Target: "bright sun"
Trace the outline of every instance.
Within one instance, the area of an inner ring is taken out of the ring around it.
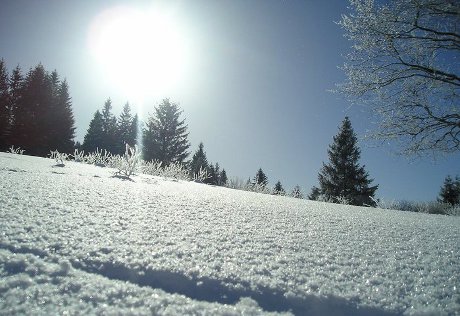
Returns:
[[[127,93],[139,97],[144,97],[145,95],[170,89],[182,76],[186,67],[187,51],[184,35],[172,17],[164,12],[157,10],[141,10],[125,6],[113,8],[102,13],[96,17],[91,26],[89,36],[89,45],[91,53],[103,71],[108,80],[114,81],[116,85]]]

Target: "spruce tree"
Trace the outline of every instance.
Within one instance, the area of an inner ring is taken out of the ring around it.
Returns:
[[[259,185],[263,187],[265,187],[268,183],[268,179],[267,177],[261,168],[258,170],[255,177],[254,178],[254,184]]]
[[[213,185],[217,185],[217,180],[218,182],[217,176],[216,169],[212,163],[211,163],[208,168],[208,175],[209,177],[203,182],[205,183]]]
[[[8,143],[25,149],[28,154],[44,156],[48,155],[50,150],[57,150],[68,153],[72,151],[74,145],[73,140],[75,132],[75,123],[72,111],[71,101],[66,80],[60,81],[57,71],[49,73],[44,69],[43,65],[39,64],[35,68],[30,70],[24,80],[18,65],[14,70],[9,81],[9,98],[8,105],[10,134]]]
[[[283,195],[283,196],[285,195],[285,191],[280,181],[278,181],[275,185],[274,189],[273,190],[273,194],[276,195]]]
[[[31,155],[46,156],[52,148],[51,149],[52,121],[51,121],[53,106],[52,86],[50,77],[41,63],[33,69],[31,69],[27,75],[21,88],[21,95],[14,111],[14,120],[12,128],[12,143],[19,147],[25,149],[27,153]]]
[[[49,106],[48,110],[44,113],[46,116],[45,121],[50,122],[56,117],[58,108],[58,101],[59,75],[55,69],[52,73],[47,73],[47,77],[49,84],[50,94],[50,98],[48,106]],[[53,124],[49,124],[47,132],[48,136],[48,144],[51,150],[56,150],[59,137],[57,130],[59,122],[55,123],[53,121]]]
[[[71,153],[74,147],[75,127],[75,120],[73,115],[71,99],[69,93],[69,88],[66,80],[64,80],[58,84],[55,96],[55,108],[53,109],[52,124],[53,127],[52,132],[55,134],[51,136],[54,140],[52,148],[64,153]]]
[[[219,185],[222,186],[226,186],[227,184],[228,179],[227,176],[225,169],[222,169],[221,173],[220,171],[219,180]]]
[[[318,201],[321,195],[321,191],[318,187],[314,186],[313,186],[310,193],[307,197],[309,200]]]
[[[457,176],[454,181],[449,174],[445,179],[440,191],[438,201],[443,203],[447,203],[453,206],[458,205],[460,204],[460,178]]]
[[[164,99],[155,109],[154,114],[149,117],[143,135],[143,142],[144,160],[159,160],[165,165],[172,163],[183,163],[189,155],[188,150],[190,146],[188,139],[187,125],[185,123],[185,119],[181,120],[180,117],[183,112],[176,103],[172,103],[169,99]]]
[[[104,135],[103,124],[103,120],[102,115],[98,109],[94,115],[91,121],[83,142],[82,149],[87,153],[95,151],[97,148],[101,149],[101,144],[103,143]]]
[[[190,163],[190,176],[192,177],[196,175],[200,172],[200,169],[208,171],[209,170],[209,166],[205,151],[204,150],[204,146],[202,142],[201,142],[197,150],[194,154]]]
[[[215,171],[214,169],[215,175],[215,185],[221,186],[220,185],[220,167],[219,163],[216,162],[215,167]]]
[[[19,64],[12,72],[9,81],[9,101],[10,119],[9,126],[10,130],[8,134],[7,141],[7,146],[13,145],[17,146],[17,136],[16,123],[17,119],[20,114],[20,109],[19,105],[21,102],[24,85],[24,79],[21,68],[20,69]]]
[[[123,110],[119,117],[117,124],[117,128],[116,151],[117,154],[123,154],[125,150],[125,144],[132,146],[136,145],[137,130],[138,118],[136,114],[134,117],[131,114],[131,110],[128,102],[123,106]]]
[[[130,135],[128,139],[128,140],[130,143],[128,144],[138,144],[139,136],[140,125],[139,121],[138,114],[136,113],[133,118],[132,122],[131,123]]]
[[[101,113],[102,117],[102,127],[103,133],[102,142],[99,147],[101,149],[105,149],[112,153],[117,153],[117,121],[115,117],[112,112],[112,103],[110,98],[108,98],[105,103]]]
[[[328,153],[329,159],[329,163],[323,165],[318,177],[320,185],[321,194],[329,201],[338,201],[338,199],[345,199],[349,204],[362,206],[364,205],[371,206],[375,206],[373,199],[378,186],[369,186],[373,180],[368,178],[369,176],[364,167],[359,165],[360,154],[360,150],[357,145],[357,139],[349,120],[346,116],[337,135],[333,137],[333,142],[329,147]]]
[[[10,125],[11,119],[10,102],[9,85],[8,83],[9,79],[9,75],[5,63],[3,59],[0,60],[0,151],[7,150],[9,141],[8,142],[11,127]]]

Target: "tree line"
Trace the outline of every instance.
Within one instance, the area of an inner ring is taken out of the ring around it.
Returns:
[[[101,112],[97,109],[90,123],[82,145],[80,146],[83,151],[92,152],[98,149],[104,149],[113,154],[123,154],[125,151],[125,144],[128,144],[132,146],[137,143],[138,118],[137,114],[132,115],[129,103],[126,103],[123,108],[122,112],[117,119],[112,112],[112,103],[110,98],[106,100]]]
[[[104,149],[113,154],[124,154],[125,144],[141,146],[144,161],[158,161],[164,166],[176,163],[186,165],[192,178],[198,174],[205,174],[204,183],[225,186],[228,180],[226,171],[217,163],[209,163],[202,142],[190,160],[186,160],[190,156],[188,136],[188,126],[181,117],[183,113],[178,104],[165,99],[154,108],[154,112],[149,115],[144,126],[136,114],[132,114],[129,103],[125,104],[120,115],[116,117],[112,112],[112,102],[110,98],[106,100],[102,109],[95,112],[88,128],[82,144],[74,144],[75,126],[68,84],[65,79],[61,80],[56,70],[48,73],[40,63],[24,76],[19,65],[9,75],[3,58],[0,62],[0,150],[4,150],[12,145],[23,148],[30,155],[46,156],[52,150],[70,154],[76,147],[90,153],[98,149]],[[314,186],[307,197],[312,200],[318,200],[364,206],[376,206],[375,194],[379,185],[373,185],[365,166],[360,164],[360,150],[357,144],[357,139],[348,117],[345,117],[328,150],[329,163],[324,163],[318,174],[319,187]],[[439,201],[458,206],[460,198],[460,181],[458,177],[454,180],[448,175],[441,189]],[[247,181],[246,188],[252,188],[257,191],[268,192],[277,195],[287,195],[279,179],[272,190],[267,189],[268,178],[260,167],[254,178]],[[291,191],[291,196],[304,198],[298,185]]]
[[[227,184],[227,175],[225,169],[221,170],[220,164],[208,162],[203,143],[201,143],[190,161],[188,161],[190,144],[188,140],[188,127],[181,117],[183,112],[178,104],[165,99],[155,107],[153,113],[149,114],[144,127],[136,115],[132,115],[130,105],[126,103],[118,119],[113,115],[111,99],[107,99],[101,111],[97,110],[90,123],[81,148],[87,152],[91,152],[100,149],[104,149],[113,154],[123,154],[126,144],[132,146],[136,144],[141,147],[143,160],[160,162],[163,167],[172,164],[184,164],[189,170],[191,178],[202,173],[204,183],[209,184],[223,186]]]
[[[62,152],[70,152],[74,149],[75,123],[69,91],[69,87],[65,79],[61,80],[56,70],[48,73],[41,64],[29,70],[25,76],[18,65],[10,74],[7,69],[4,60],[0,59],[0,150],[4,150],[12,145],[21,147],[30,155],[44,156],[52,150],[58,150]]]
[[[107,99],[101,111],[96,111],[85,136],[82,148],[88,152],[98,149],[104,149],[114,154],[123,154],[125,145],[141,144],[144,161],[158,161],[167,166],[172,163],[186,164],[190,172],[191,178],[200,173],[206,173],[204,183],[216,185],[226,185],[228,179],[225,169],[220,170],[220,165],[209,163],[201,141],[191,160],[188,162],[190,144],[188,140],[188,127],[181,117],[183,113],[178,104],[165,99],[155,108],[153,113],[149,114],[144,127],[140,127],[137,115],[132,116],[130,106],[126,103],[118,119],[113,115],[111,100]],[[363,166],[359,165],[360,151],[357,145],[357,138],[352,128],[350,120],[346,117],[328,152],[330,163],[324,165],[318,176],[320,187],[314,187],[308,198],[315,200],[321,199],[331,202],[344,202],[355,205],[375,206],[374,196],[378,186],[371,186],[372,181]],[[276,195],[287,195],[279,179],[272,190],[267,189],[268,179],[261,167],[253,179],[248,179],[246,187],[261,192],[270,192]],[[296,186],[290,196],[303,197],[299,186]]]

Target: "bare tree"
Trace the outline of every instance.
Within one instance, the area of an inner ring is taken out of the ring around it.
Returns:
[[[421,154],[434,151],[453,152],[460,150],[460,0],[390,0],[381,5],[376,5],[373,0],[350,0],[352,13],[343,16],[339,24],[345,31],[345,36],[354,43],[343,67],[348,80],[339,85],[339,91],[343,92],[353,100],[369,104],[379,123],[379,127],[371,136],[381,139],[400,140],[403,152],[410,154]]]

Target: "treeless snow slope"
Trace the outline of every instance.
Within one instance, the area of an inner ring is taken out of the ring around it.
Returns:
[[[0,314],[26,313],[31,314],[136,314],[255,315],[269,313],[288,313],[302,315],[460,315],[460,218],[338,205],[240,191],[142,175],[134,176],[132,181],[112,177],[115,170],[70,162],[64,167],[54,167],[54,161],[49,159],[0,153]]]

